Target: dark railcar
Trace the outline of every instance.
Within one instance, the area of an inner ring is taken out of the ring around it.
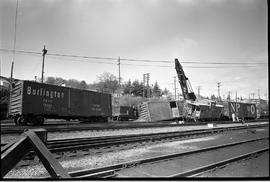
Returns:
[[[53,118],[76,119],[96,119],[105,121],[107,118],[112,116],[111,101],[111,95],[103,93],[58,86],[35,82],[29,81],[18,81],[12,91],[12,95],[10,103],[10,108],[9,115],[13,116],[16,124],[29,123],[40,125],[44,122],[44,118]]]
[[[228,103],[224,103],[224,116],[227,118],[232,119],[232,114],[234,113],[236,117],[243,119],[255,119],[257,116],[257,111],[256,104],[250,103],[231,102],[226,102]]]
[[[125,106],[113,106],[113,120],[124,121],[128,121],[130,119],[137,119],[138,117],[138,111],[135,107]]]

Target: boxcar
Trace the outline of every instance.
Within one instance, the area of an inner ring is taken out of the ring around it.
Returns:
[[[31,123],[36,125],[40,125],[44,123],[44,118],[52,118],[75,119],[85,119],[92,120],[105,121],[112,116],[111,99],[111,95],[92,91],[78,89],[58,86],[35,82],[29,81],[19,81],[15,83],[15,88],[13,88],[10,103],[9,115],[13,117],[16,124]]]
[[[182,117],[183,113],[183,102],[181,101],[145,101],[147,102],[142,102],[138,107],[139,115],[140,119],[142,119],[146,121],[153,121],[172,120],[178,120]]]
[[[232,119],[232,114],[234,113],[236,117],[243,119],[255,119],[257,116],[257,111],[256,104],[252,103],[248,103],[232,102],[228,102],[224,103],[224,117],[228,119]]]
[[[138,112],[137,108],[128,106],[113,106],[112,108],[113,120],[123,121],[131,119],[137,119],[138,117]]]
[[[221,116],[223,112],[223,106],[221,105],[217,105],[213,102],[209,104],[196,102],[186,102],[184,105],[183,114],[184,119],[188,121],[207,121],[220,120]]]

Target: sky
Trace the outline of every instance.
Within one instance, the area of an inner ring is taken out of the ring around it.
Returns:
[[[122,81],[143,80],[143,74],[150,73],[150,84],[158,83],[162,89],[166,88],[174,94],[174,76],[177,76],[174,66],[174,59],[178,58],[196,94],[199,88],[202,96],[218,95],[217,82],[220,82],[220,96],[226,96],[230,91],[232,98],[236,95],[247,98],[254,92],[255,97],[268,98],[268,32],[267,28],[268,20],[267,16],[268,12],[266,0],[67,0],[18,0],[17,22],[15,21],[17,0],[0,0],[0,45],[1,75],[10,77],[11,61],[14,60],[14,77],[20,79],[33,80],[35,76],[41,77],[42,58],[41,54],[44,44],[49,53],[45,56],[44,77],[52,76],[70,79],[84,80],[88,83],[97,82],[97,76],[107,71],[118,77],[118,69],[117,60],[120,56],[120,66]],[[157,62],[135,61],[129,61],[124,59],[151,60]],[[57,56],[48,54],[74,55],[72,57]],[[34,52],[33,53],[11,52],[14,48],[18,51]],[[114,58],[112,59],[96,59],[88,57]],[[177,81],[177,89],[181,91]]]

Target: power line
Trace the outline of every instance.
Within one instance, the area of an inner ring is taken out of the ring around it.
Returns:
[[[258,64],[256,65],[263,64],[269,64],[266,62],[221,62],[208,62],[190,61],[183,61],[180,63],[191,64],[198,64],[203,65],[201,64],[212,65],[244,65],[248,67],[256,67],[253,65],[248,65],[251,64]],[[109,60],[113,60],[117,61],[118,59],[119,58],[106,57],[92,56],[74,55],[51,53],[46,54],[49,56],[64,57],[81,58],[86,59],[90,59]],[[133,59],[121,58],[121,60],[132,62],[147,62],[152,63],[150,62],[163,63],[172,63],[172,61],[158,61],[154,60],[138,59]],[[30,51],[18,50],[0,49],[0,51],[9,52],[13,52],[25,54],[29,54],[42,55],[42,53],[38,52]],[[186,66],[184,67],[191,68],[226,68],[224,67],[210,67],[192,66]],[[170,67],[172,66],[161,65],[135,65],[137,66],[151,66],[166,67]],[[128,64],[124,63],[122,64],[129,65],[134,65],[136,64]],[[230,68],[235,68],[233,67],[227,67]]]

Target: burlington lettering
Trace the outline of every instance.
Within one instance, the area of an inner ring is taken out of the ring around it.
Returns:
[[[63,92],[59,92],[50,90],[46,90],[42,88],[36,89],[35,89],[30,86],[28,86],[27,89],[27,95],[39,96],[48,97],[52,99],[53,98],[57,98],[62,99],[64,98],[64,94]]]

